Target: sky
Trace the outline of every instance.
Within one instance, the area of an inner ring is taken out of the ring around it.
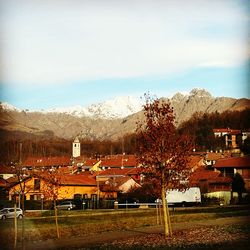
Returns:
[[[0,101],[9,103],[19,108],[32,110],[79,105],[86,106],[120,96],[141,96],[145,93],[149,93],[158,97],[169,97],[178,92],[188,92],[194,88],[205,88],[214,96],[227,96],[237,98],[250,98],[249,79],[249,27],[250,21],[249,16],[250,6],[247,0],[128,0],[7,0],[0,0],[0,92]]]

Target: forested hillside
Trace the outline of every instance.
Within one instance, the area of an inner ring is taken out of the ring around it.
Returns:
[[[215,138],[213,132],[213,128],[229,128],[233,129],[246,130],[250,128],[250,109],[246,109],[242,111],[226,111],[222,113],[215,112],[213,113],[195,113],[192,118],[185,122],[180,125],[179,129],[180,133],[188,133],[193,137],[195,141],[196,149],[201,150],[208,149],[213,150],[224,149],[225,145],[224,138]]]
[[[49,156],[66,155],[71,156],[72,141],[56,137],[48,131],[41,135],[33,135],[29,133],[19,132],[8,132],[0,129],[0,135],[2,139],[0,143],[1,150],[0,155],[0,160],[2,164],[13,162],[17,162],[21,159],[22,160],[29,156]],[[216,150],[225,148],[224,138],[215,138],[212,129],[215,128],[227,128],[245,130],[250,129],[250,109],[246,109],[242,111],[228,111],[221,113],[216,112],[212,113],[195,113],[192,118],[180,125],[178,129],[180,133],[188,133],[194,138],[196,150]],[[131,154],[136,153],[136,138],[135,134],[131,133],[125,135],[117,140],[87,140],[81,139],[81,154],[90,157],[95,157],[99,155],[120,154],[124,152],[127,154]],[[249,139],[243,148],[247,152],[249,152]]]

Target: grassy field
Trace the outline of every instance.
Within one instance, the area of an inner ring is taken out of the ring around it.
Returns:
[[[155,226],[157,223],[156,210],[152,208],[147,209],[137,209],[101,210],[88,210],[82,211],[78,210],[74,211],[59,211],[59,216],[58,220],[59,224],[60,236],[64,238],[76,237],[104,232],[117,231],[132,230],[136,228]],[[41,241],[56,238],[56,231],[53,211],[26,213],[26,217],[22,220],[18,220],[18,241],[21,241],[22,237],[25,241]],[[249,215],[249,206],[235,206],[231,207],[191,208],[170,209],[171,221],[173,223],[196,221],[204,221],[215,218],[231,217],[244,216]],[[11,218],[11,220],[0,221],[1,239],[1,243],[13,241],[14,236],[14,222]],[[23,227],[25,232],[23,233]]]

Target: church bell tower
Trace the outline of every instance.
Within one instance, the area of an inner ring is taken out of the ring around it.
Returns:
[[[72,154],[73,158],[79,157],[81,153],[79,152],[81,152],[80,149],[80,142],[78,138],[79,137],[76,137],[72,145]]]

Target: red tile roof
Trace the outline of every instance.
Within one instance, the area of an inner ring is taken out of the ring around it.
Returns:
[[[213,129],[213,132],[216,133],[223,133],[236,134],[240,134],[241,132],[241,130],[237,130],[228,128],[221,128],[219,129]]]
[[[25,166],[37,167],[50,166],[64,166],[71,165],[71,160],[69,156],[57,156],[55,157],[30,157],[25,160],[22,165]]]
[[[111,168],[113,169],[109,169],[101,171],[97,174],[99,174],[99,176],[103,176],[118,175],[133,175],[140,174],[141,170],[140,168],[131,168],[133,169],[127,168],[122,168],[124,169],[118,168]]]
[[[15,168],[14,167],[6,166],[0,166],[0,174],[14,174],[15,172]]]
[[[86,166],[91,167],[100,161],[101,161],[100,166],[101,167],[111,167],[109,168],[116,167],[123,167],[121,166],[128,167],[134,167],[138,165],[136,159],[137,158],[133,155],[113,155],[111,156],[107,156],[103,158],[99,159],[88,159],[81,162],[83,162],[83,166]],[[77,158],[76,160],[78,162],[79,162]]]
[[[84,162],[84,166],[88,166],[91,167],[95,165],[95,164],[99,162],[99,160],[95,159],[88,159]]]
[[[220,176],[215,178],[210,180],[209,179],[209,183],[217,184],[222,183],[228,183],[228,184],[232,182],[232,179],[228,177],[226,177]]]
[[[5,179],[1,178],[0,179],[0,187],[7,187],[8,183]]]
[[[119,156],[114,156],[110,158],[105,158],[101,159],[101,165],[99,166],[110,167],[122,167],[120,166],[129,167],[134,167],[138,165],[136,159],[137,158],[133,155],[117,155]]]
[[[71,174],[77,172],[77,167],[71,166],[65,166],[58,168],[57,172],[61,174]]]
[[[205,170],[198,170],[191,174],[189,180],[192,185],[196,185],[200,182],[198,181],[206,181],[210,183],[228,183],[232,182],[232,179],[230,178],[221,176],[221,172],[217,171]]]
[[[195,167],[197,168],[205,165],[203,162],[203,156],[197,155],[191,155],[189,158],[189,164],[188,162],[189,167],[193,168]]]
[[[210,152],[206,154],[206,160],[217,160],[221,158],[222,158],[222,154],[220,153],[218,153]]]
[[[75,174],[77,175],[56,175],[56,177],[60,185],[65,185],[88,186],[97,186],[96,181],[93,177],[79,174]]]
[[[230,167],[235,168],[250,168],[250,156],[244,156],[242,157],[232,157],[228,158],[220,159],[215,163],[214,168],[226,168]]]
[[[104,182],[100,182],[102,192],[103,191],[114,191],[116,192],[121,191],[121,186],[130,180],[132,180],[133,181],[135,185],[139,186],[131,177],[127,176],[123,177],[118,177],[114,179],[110,179]]]
[[[220,172],[208,170],[198,170],[194,172],[193,172],[190,177],[190,180],[206,180],[216,178],[221,174]]]

